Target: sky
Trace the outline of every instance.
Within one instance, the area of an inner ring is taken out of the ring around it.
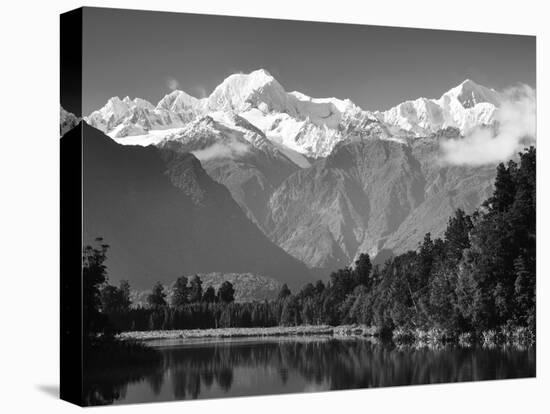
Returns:
[[[172,89],[177,88],[199,98],[206,96],[231,73],[247,73],[260,68],[268,70],[288,92],[296,90],[316,98],[328,97],[348,98],[366,110],[387,109],[405,100],[420,97],[438,97],[467,78],[498,90],[524,83],[536,89],[535,37],[511,35],[445,31],[264,19],[108,9],[85,8],[83,22],[82,90],[83,94],[82,111],[84,116],[101,107],[111,96],[144,98],[155,104]]]

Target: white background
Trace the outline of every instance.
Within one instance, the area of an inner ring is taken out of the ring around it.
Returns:
[[[59,306],[59,193],[58,118],[59,114],[58,83],[58,14],[84,4],[78,1],[33,1],[7,0],[2,3],[0,31],[0,82],[1,127],[0,132],[0,219],[0,307],[0,408],[3,413],[22,412],[75,412],[78,408],[57,399],[59,354],[58,348]],[[537,379],[462,384],[404,387],[310,394],[137,405],[111,409],[121,413],[137,412],[188,413],[217,411],[227,413],[259,412],[263,413],[310,412],[332,413],[344,411],[450,413],[521,413],[542,412],[550,406],[548,323],[549,310],[548,283],[548,191],[544,191],[548,177],[548,127],[545,123],[549,108],[548,78],[549,46],[548,14],[542,1],[403,1],[318,1],[280,0],[267,2],[260,0],[203,0],[194,2],[158,0],[89,1],[84,5],[267,17],[369,24],[529,34],[537,34],[538,156],[538,227],[538,332]]]

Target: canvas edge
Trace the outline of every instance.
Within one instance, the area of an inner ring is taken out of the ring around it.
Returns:
[[[82,133],[79,139],[60,138],[60,147],[60,398],[71,403],[83,406],[83,346],[82,261]],[[60,15],[60,104],[71,112],[81,117],[82,101],[82,35],[83,9],[79,8]],[[82,125],[77,126],[82,132]]]

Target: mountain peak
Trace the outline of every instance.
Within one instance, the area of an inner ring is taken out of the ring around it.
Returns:
[[[192,96],[181,90],[177,89],[162,98],[157,105],[157,109],[161,109],[168,110],[175,112],[179,112],[190,109],[194,109],[200,104],[200,100]]]
[[[123,103],[123,99],[122,101],[119,96],[114,96],[110,98],[109,98],[105,106],[112,105],[110,106],[118,105],[122,103]]]
[[[485,88],[469,78],[467,78],[454,87],[447,91],[444,95],[453,94],[455,95],[460,93],[466,90],[476,90],[483,89]]]
[[[208,107],[213,110],[217,110],[232,111],[237,110],[242,111],[257,107],[263,103],[266,110],[283,110],[287,108],[288,104],[288,98],[286,92],[276,79],[271,76],[267,70],[263,69],[259,69],[246,74],[233,74],[229,76],[218,86],[217,86],[208,99]]]
[[[480,103],[489,103],[498,106],[500,102],[499,94],[494,90],[481,85],[468,78],[461,83],[444,94],[443,97],[448,96],[457,99],[461,103],[464,108],[471,108]]]
[[[247,74],[245,73],[235,73],[228,76],[218,87],[218,88],[224,85],[258,87],[260,87],[266,84],[273,82],[277,82],[273,76],[265,69],[257,69]]]
[[[479,86],[478,84],[469,78],[467,78],[459,85],[461,86],[465,86],[472,85]]]
[[[260,76],[269,77],[273,78],[269,71],[263,68],[259,68],[259,69],[253,71],[248,75],[251,76]]]
[[[104,114],[108,116],[113,116],[116,118],[120,118],[127,114],[129,109],[129,105],[126,100],[122,100],[117,96],[115,96],[110,98],[107,102],[104,107],[96,111]]]
[[[491,124],[502,100],[501,95],[494,90],[478,84],[468,78],[458,85],[447,91],[438,99],[419,98],[413,101],[406,101],[382,113],[380,119],[386,123],[418,136],[428,136],[442,129],[450,127],[459,129],[463,134],[478,126]]]

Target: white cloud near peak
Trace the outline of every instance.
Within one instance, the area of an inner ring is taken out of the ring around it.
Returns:
[[[535,143],[536,139],[536,91],[526,84],[504,90],[503,94],[504,98],[500,107],[495,114],[496,128],[478,128],[467,134],[464,138],[450,139],[441,142],[442,160],[445,164],[458,165],[470,165],[475,166],[499,163],[510,159],[525,147]]]

